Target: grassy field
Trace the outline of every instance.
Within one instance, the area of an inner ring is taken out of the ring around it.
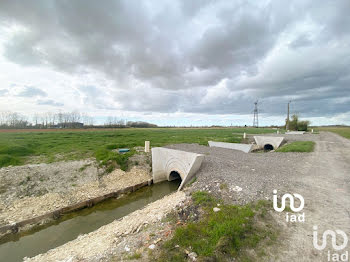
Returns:
[[[333,132],[338,134],[346,138],[350,139],[350,127],[320,127],[316,129],[319,131],[324,131]]]
[[[285,145],[277,149],[276,152],[311,152],[314,150],[315,142],[311,141],[298,141],[288,144]]]
[[[29,163],[46,163],[64,160],[74,160],[95,157],[99,160],[106,162],[112,158],[123,165],[126,159],[121,159],[115,154],[111,153],[111,149],[118,148],[132,148],[138,146],[144,146],[144,141],[147,140],[151,141],[151,146],[162,146],[167,144],[182,143],[195,143],[207,145],[207,140],[231,142],[239,142],[243,139],[241,133],[245,132],[248,134],[276,132],[272,129],[258,128],[173,128],[131,129],[97,130],[73,130],[49,132],[25,132],[21,131],[17,132],[0,132],[0,167],[11,165],[19,165]]]

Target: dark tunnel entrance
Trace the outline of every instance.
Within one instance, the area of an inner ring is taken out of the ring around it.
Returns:
[[[264,147],[264,151],[270,151],[274,149],[274,147],[270,144],[265,144]]]
[[[169,181],[174,181],[172,180],[180,179],[181,181],[181,177],[179,173],[175,171],[171,171],[170,175],[169,176]]]

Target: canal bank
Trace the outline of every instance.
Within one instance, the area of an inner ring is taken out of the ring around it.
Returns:
[[[13,181],[9,178],[17,176],[19,168],[24,172],[23,167],[15,167],[8,168],[5,173],[3,168],[0,171],[6,174],[0,175],[1,180],[0,184],[8,190],[0,193],[0,241],[2,236],[12,232],[25,231],[33,227],[39,226],[59,217],[62,214],[82,208],[93,205],[109,197],[116,197],[122,194],[137,190],[137,189],[150,183],[151,177],[148,170],[142,169],[135,167],[126,172],[119,169],[115,170],[111,173],[99,177],[95,167],[88,166],[92,171],[81,171],[79,176],[75,174],[62,178],[63,182],[59,183],[55,180],[59,175],[47,177],[48,183],[44,178],[44,182],[38,180],[45,169],[40,172],[41,165],[33,167],[34,172],[39,172],[37,176],[32,175],[27,177],[35,177],[37,181],[32,178],[28,181],[25,188],[28,196],[21,195],[21,187],[16,186],[18,181]],[[50,191],[42,195],[37,193],[38,187],[42,191],[43,184],[51,187],[46,189]],[[82,180],[80,185],[69,182],[73,179],[75,175]],[[79,165],[74,168],[84,167],[84,161]],[[84,181],[84,176],[92,177]],[[72,163],[66,163],[66,165],[72,165]],[[62,163],[57,165],[62,167]],[[93,173],[93,175],[88,174]]]
[[[68,261],[72,262],[85,261],[120,261],[121,256],[124,261],[129,256],[133,254],[145,246],[151,250],[152,245],[158,245],[161,239],[153,240],[152,238],[157,237],[156,230],[161,231],[165,236],[171,233],[165,231],[163,220],[165,216],[178,207],[183,205],[186,199],[186,194],[182,191],[177,191],[158,200],[149,204],[149,205],[107,225],[101,227],[97,230],[88,234],[80,236],[74,240],[33,258],[24,259],[26,262],[33,261]]]
[[[71,245],[69,241],[73,240],[73,247],[78,243],[92,234],[97,238],[102,238],[115,234],[116,229],[120,233],[115,235],[121,235],[132,231],[131,227],[135,228],[136,224],[141,223],[151,223],[155,217],[157,220],[161,215],[162,211],[156,208],[152,209],[153,202],[177,190],[180,182],[178,179],[177,181],[165,182],[142,188],[119,199],[112,199],[106,200],[90,208],[85,209],[65,215],[55,221],[35,230],[17,234],[13,234],[2,239],[0,243],[0,256],[2,260],[10,262],[13,261],[21,261],[25,257],[32,257],[39,254],[44,253],[53,248],[59,247],[58,250],[62,250],[61,245],[65,244],[69,246]],[[99,235],[95,232],[103,230],[108,231],[108,228],[114,229],[110,232]],[[40,259],[35,258],[34,261],[50,261],[49,257]],[[148,210],[144,216],[140,209],[149,204],[144,210]],[[122,220],[114,221],[124,216]],[[69,252],[64,247],[64,253]],[[89,253],[85,248],[80,251],[85,251]],[[55,249],[45,254],[54,252]],[[101,245],[96,242],[96,245]],[[97,229],[99,230],[91,232]],[[134,213],[127,215],[132,212]]]

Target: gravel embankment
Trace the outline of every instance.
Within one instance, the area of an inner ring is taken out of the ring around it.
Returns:
[[[28,165],[16,167],[9,167],[0,169],[0,186],[3,190],[0,193],[0,225],[12,224],[48,213],[64,207],[117,191],[124,188],[145,182],[151,179],[149,171],[141,167],[133,167],[130,171],[126,172],[118,169],[107,175],[100,177],[96,162],[87,160],[83,161],[79,161],[59,162],[50,164]]]

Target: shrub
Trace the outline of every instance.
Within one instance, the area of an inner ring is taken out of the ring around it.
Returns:
[[[307,131],[308,129],[308,127],[310,123],[309,121],[299,121],[298,124],[298,131]]]
[[[310,121],[299,121],[298,117],[297,115],[293,115],[291,120],[289,122],[289,130],[298,131],[307,131],[309,124],[310,126]]]

